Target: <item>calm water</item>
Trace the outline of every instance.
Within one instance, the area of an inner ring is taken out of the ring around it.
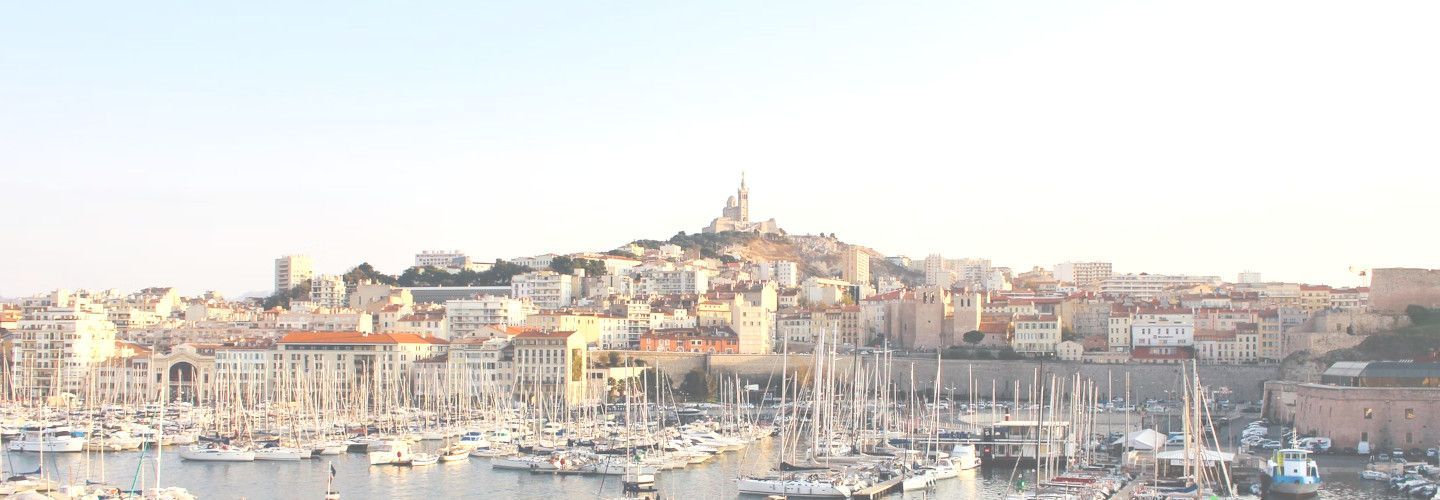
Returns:
[[[337,487],[344,499],[421,499],[483,497],[524,499],[607,498],[621,494],[617,476],[564,476],[533,474],[521,471],[492,470],[487,459],[472,458],[468,461],[415,468],[368,465],[364,454],[350,454],[293,462],[208,463],[183,461],[168,449],[162,459],[163,484],[181,486],[205,499],[320,499],[323,495],[330,462],[337,468]],[[708,464],[659,473],[657,487],[662,498],[736,498],[735,479],[740,473],[761,473],[775,460],[773,443],[724,454]],[[964,472],[960,478],[941,481],[935,491],[892,495],[892,499],[1002,498],[1010,478],[1011,466]],[[1327,484],[1320,498],[1349,499],[1390,498],[1383,484],[1358,479],[1358,471],[1350,468],[1323,471]],[[46,454],[47,476],[63,481],[102,477],[100,454]],[[135,478],[139,452],[104,454],[104,478],[111,484],[128,489]],[[4,470],[33,471],[40,456],[32,453],[7,453]],[[153,487],[153,455],[146,458],[146,471],[141,480]]]

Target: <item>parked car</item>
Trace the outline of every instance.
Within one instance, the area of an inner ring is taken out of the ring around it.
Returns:
[[[1273,450],[1281,448],[1281,443],[1277,440],[1266,440],[1261,444],[1261,448],[1269,450]]]

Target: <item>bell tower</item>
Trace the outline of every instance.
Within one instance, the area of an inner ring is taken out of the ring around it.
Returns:
[[[744,172],[742,171],[740,186],[737,193],[738,213],[738,220],[742,222],[749,222],[748,188],[746,185]]]

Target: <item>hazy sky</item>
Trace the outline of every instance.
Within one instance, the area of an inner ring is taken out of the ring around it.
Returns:
[[[1256,268],[1268,278],[1352,285],[1348,265],[1440,267],[1440,96],[1440,2],[851,2],[829,1],[599,2],[13,2],[0,3],[0,280],[0,297],[54,288],[171,286],[238,292],[270,289],[273,257],[309,252],[322,272],[339,272],[363,260],[397,273],[422,249],[460,248],[483,260],[535,253],[609,249],[634,238],[697,231],[718,213],[744,169],[752,187],[752,214],[797,233],[830,232],[891,254],[984,256],[1019,270],[1071,259],[1110,259],[1118,271],[1219,274]]]

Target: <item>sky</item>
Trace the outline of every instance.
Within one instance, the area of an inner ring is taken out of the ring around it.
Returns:
[[[460,249],[479,259],[614,248],[630,240],[697,231],[715,217],[745,171],[755,218],[775,218],[790,233],[830,233],[888,254],[979,256],[1019,271],[1069,260],[1107,260],[1120,272],[1212,274],[1231,279],[1241,270],[1260,270],[1266,279],[1354,285],[1349,267],[1438,267],[1440,192],[1440,2],[1011,2],[854,2],[827,0],[707,2],[0,2],[0,296],[20,296],[55,288],[179,287],[183,291],[269,291],[275,257],[295,252],[313,255],[319,272],[341,272],[362,261],[399,273],[423,249]]]

